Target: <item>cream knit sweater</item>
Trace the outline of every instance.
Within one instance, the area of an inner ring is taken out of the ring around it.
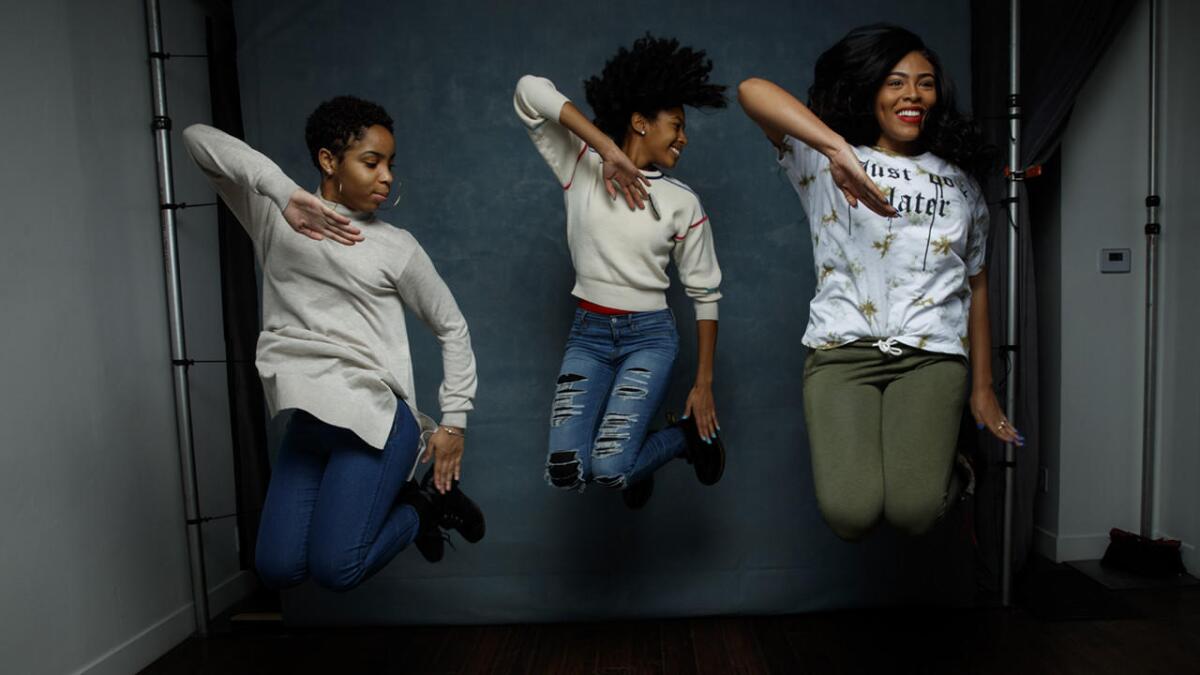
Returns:
[[[282,409],[301,409],[332,425],[349,429],[374,448],[382,448],[389,435],[398,399],[406,402],[418,418],[404,311],[405,306],[430,327],[443,347],[443,381],[438,394],[443,424],[463,427],[476,390],[475,362],[466,321],[426,253],[410,233],[365,214],[329,202],[330,207],[348,217],[362,230],[366,240],[349,247],[329,240],[315,241],[294,232],[281,215],[297,186],[275,163],[239,140],[205,125],[192,125],[183,132],[187,149],[250,236],[263,274],[263,329],[258,342],[256,361],[272,416]]]

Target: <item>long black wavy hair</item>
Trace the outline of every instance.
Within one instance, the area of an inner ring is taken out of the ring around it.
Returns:
[[[815,67],[814,80],[808,91],[810,109],[850,144],[870,146],[876,144],[881,133],[874,110],[877,94],[895,65],[911,52],[919,52],[933,65],[938,103],[928,112],[919,140],[924,149],[958,166],[978,179],[989,169],[994,157],[994,149],[984,143],[981,132],[973,120],[963,115],[957,108],[955,87],[943,68],[939,57],[914,33],[898,26],[880,23],[855,28],[820,56]]]
[[[605,65],[600,75],[587,79],[584,84],[586,99],[594,114],[594,124],[619,144],[623,144],[633,113],[638,112],[652,121],[661,110],[685,106],[696,108],[724,108],[728,104],[723,95],[726,86],[708,82],[713,65],[705,51],[681,45],[677,39],[654,37],[648,33],[634,42],[631,49],[621,48]]]

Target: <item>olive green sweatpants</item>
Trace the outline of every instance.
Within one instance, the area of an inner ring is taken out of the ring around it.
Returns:
[[[953,463],[967,380],[967,361],[959,356],[926,352],[897,343],[902,355],[886,354],[868,340],[829,350],[813,350],[806,360],[804,386],[805,415],[809,434],[816,499],[826,521],[839,536],[850,541],[864,536],[882,518],[902,531],[915,534],[927,531],[943,512]]]

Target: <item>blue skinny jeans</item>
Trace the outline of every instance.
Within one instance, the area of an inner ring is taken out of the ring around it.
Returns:
[[[351,590],[371,576],[414,540],[419,528],[419,517],[414,507],[396,502],[416,460],[420,429],[407,405],[400,400],[388,439],[382,450],[371,447],[351,431],[328,424],[298,409],[288,424],[268,488],[257,541],[256,567],[265,586],[276,589],[297,585],[311,576],[318,585],[337,591]]]
[[[648,435],[648,427],[666,395],[679,344],[674,318],[669,309],[612,316],[577,309],[566,345],[552,407],[545,475],[550,486],[570,490],[582,490],[587,483],[620,490],[649,477],[657,468],[684,453],[687,438],[679,428],[670,427]]]

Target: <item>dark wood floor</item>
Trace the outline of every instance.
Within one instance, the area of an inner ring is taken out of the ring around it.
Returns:
[[[281,627],[218,629],[208,640],[189,640],[142,672],[149,675],[269,673],[405,673],[437,675],[486,673],[521,675],[703,675],[833,673],[963,673],[1200,674],[1200,587],[1155,590],[1109,591],[1064,566],[1048,566],[1034,583],[1026,583],[1017,609],[888,608],[770,617],[727,617],[598,623],[469,627],[413,627],[322,630],[288,630]]]

